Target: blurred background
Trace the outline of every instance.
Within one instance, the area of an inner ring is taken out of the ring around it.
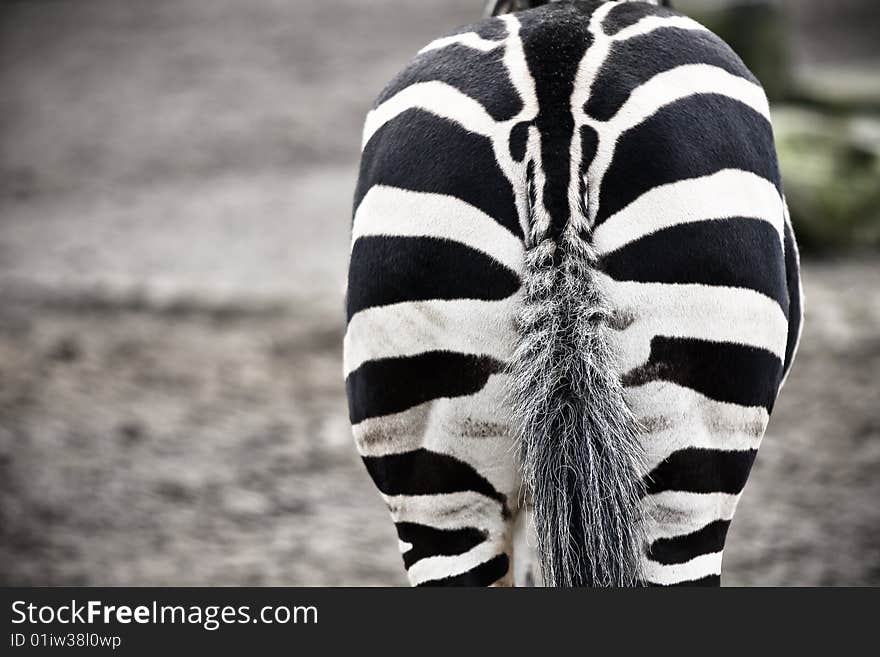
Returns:
[[[24,585],[373,585],[405,583],[393,525],[355,453],[349,432],[341,373],[342,293],[362,117],[385,82],[426,42],[481,15],[481,0],[30,0],[0,1],[0,583]],[[807,320],[799,358],[777,408],[734,523],[725,554],[725,585],[880,585],[880,260],[880,4],[871,0],[681,1],[676,6],[722,33],[760,77],[770,93],[784,177],[804,261]]]

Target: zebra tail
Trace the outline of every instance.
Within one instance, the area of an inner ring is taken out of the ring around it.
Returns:
[[[642,555],[646,540],[642,507],[644,454],[637,437],[637,425],[623,397],[623,389],[610,340],[612,312],[598,285],[597,260],[583,216],[574,218],[558,237],[551,237],[548,220],[534,222],[527,250],[523,281],[524,298],[518,318],[519,340],[511,365],[512,381],[513,425],[519,435],[524,486],[534,505],[534,522],[544,584],[550,586],[638,586],[643,582]]]

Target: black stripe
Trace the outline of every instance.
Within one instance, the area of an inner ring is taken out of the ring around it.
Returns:
[[[649,558],[657,563],[668,565],[684,563],[700,555],[716,553],[723,550],[727,533],[730,525],[730,520],[717,520],[690,534],[654,541],[649,550]]]
[[[787,289],[789,302],[788,311],[788,331],[783,373],[787,373],[791,367],[793,360],[802,318],[801,319],[800,275],[796,244],[790,223],[786,220],[784,229],[785,261],[787,280]]]
[[[359,178],[354,201],[355,211],[370,187],[379,184],[415,191],[449,195],[471,204],[486,213],[515,235],[522,237],[512,186],[497,163],[490,138],[468,132],[455,122],[418,109],[411,109],[402,113],[378,129],[367,144],[362,155]]]
[[[641,19],[648,16],[674,16],[679,14],[673,11],[645,3],[638,2],[636,3],[623,3],[611,9],[603,21],[602,26],[603,31],[608,35],[613,35],[622,30],[636,23]]]
[[[597,225],[654,187],[682,180],[709,175],[728,168],[740,169],[761,176],[780,188],[780,180],[771,126],[764,116],[746,105],[726,96],[714,94],[696,94],[665,106],[620,137],[612,162],[601,184],[600,203],[596,220]]]
[[[506,575],[509,569],[509,560],[506,554],[500,554],[464,573],[441,579],[426,581],[417,586],[422,587],[461,586],[466,587],[485,587],[493,584]]]
[[[506,121],[517,115],[523,107],[521,99],[511,81],[506,67],[503,61],[505,49],[502,45],[487,53],[459,44],[452,44],[443,48],[431,50],[417,55],[407,67],[385,88],[376,101],[377,106],[405,88],[417,83],[432,81],[437,81],[449,84],[480,103],[496,121]]]
[[[348,319],[362,309],[402,302],[435,299],[468,299],[499,300],[509,297],[519,289],[520,283],[516,274],[489,256],[460,243],[444,239],[424,237],[366,236],[356,240],[352,250],[348,274],[347,315]]]
[[[782,245],[776,228],[765,220],[737,217],[680,224],[657,231],[625,246],[602,259],[603,270],[616,280],[647,282],[714,285],[752,289],[777,301],[785,313],[788,309],[788,292],[783,263]]]
[[[592,88],[592,92],[584,110],[598,120],[609,120],[620,108],[635,89],[656,75],[682,65],[703,64],[719,67],[727,72],[755,83],[758,82],[730,47],[712,33],[699,31],[679,29],[663,29],[614,44],[610,55],[604,64]]]
[[[570,150],[574,124],[570,103],[578,66],[592,40],[584,10],[576,4],[560,3],[549,5],[537,12],[527,12],[521,16],[524,34],[523,48],[527,65],[534,80],[538,106],[538,114],[534,122],[541,134],[541,164],[545,177],[542,201],[550,217],[552,237],[556,241],[567,223],[569,215]]]
[[[476,23],[463,26],[452,31],[449,35],[456,35],[471,32],[477,33],[480,37],[487,40],[498,41],[505,39],[508,34],[506,24],[501,18],[489,18]]]
[[[486,540],[487,532],[471,527],[456,529],[439,529],[420,524],[405,522],[396,523],[397,534],[401,541],[411,544],[412,548],[403,554],[404,565],[408,569],[419,560],[435,556],[451,556],[463,554]]]
[[[505,495],[499,492],[469,464],[451,456],[420,448],[413,451],[376,457],[362,457],[367,469],[378,489],[385,495],[430,495],[463,492],[476,492],[498,501],[504,506],[506,499]]]
[[[590,199],[586,189],[585,176],[589,167],[595,158],[598,147],[598,134],[594,128],[585,125],[581,127],[580,133],[581,149],[581,160],[579,168],[579,200],[581,204],[581,210],[584,216],[589,216],[590,210]]]
[[[637,386],[653,381],[666,381],[690,388],[714,400],[748,406],[764,406],[768,411],[772,410],[781,374],[781,362],[775,355],[766,350],[751,346],[686,338],[655,336],[651,341],[651,353],[647,363],[626,373],[622,379],[625,386]]]
[[[695,448],[690,448],[677,451],[664,460],[647,476],[645,481],[648,495],[669,491],[678,491],[694,493],[716,493],[739,494],[746,484],[757,450],[733,451],[725,451]]]
[[[470,395],[482,390],[491,375],[503,370],[503,364],[489,357],[465,354],[435,351],[408,357],[382,359],[366,362],[346,377],[346,391],[348,398],[350,422],[355,425],[365,419],[400,412],[432,400]]]
[[[651,583],[650,586],[667,588],[672,587],[720,587],[721,583],[721,575],[710,575],[696,580],[690,580],[667,585],[661,584]]]
[[[512,128],[508,139],[509,143],[509,150],[512,158],[518,162],[522,162],[525,156],[527,146],[530,122],[519,122]]]

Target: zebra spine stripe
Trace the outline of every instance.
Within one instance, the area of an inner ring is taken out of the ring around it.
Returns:
[[[582,209],[569,223],[557,239],[551,234],[549,217],[532,203],[532,219],[523,278],[524,299],[518,319],[519,341],[510,366],[512,377],[513,426],[519,435],[523,481],[533,503],[537,545],[545,585],[563,587],[586,586],[635,586],[643,582],[642,555],[646,539],[646,524],[640,500],[644,493],[643,479],[645,456],[637,438],[636,422],[624,400],[623,389],[609,338],[612,309],[603,297],[597,277],[596,257]]]

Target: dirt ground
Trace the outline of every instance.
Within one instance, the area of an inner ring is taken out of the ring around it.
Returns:
[[[393,527],[354,450],[348,427],[341,375],[342,293],[361,116],[386,79],[425,42],[452,26],[473,20],[480,6],[472,0],[422,3],[400,1],[165,0],[64,2],[6,1],[0,9],[0,431],[0,584],[47,585],[389,585],[405,583]],[[804,264],[808,317],[800,355],[777,408],[731,531],[725,558],[725,585],[880,584],[880,422],[877,377],[880,372],[880,261],[866,257]]]

